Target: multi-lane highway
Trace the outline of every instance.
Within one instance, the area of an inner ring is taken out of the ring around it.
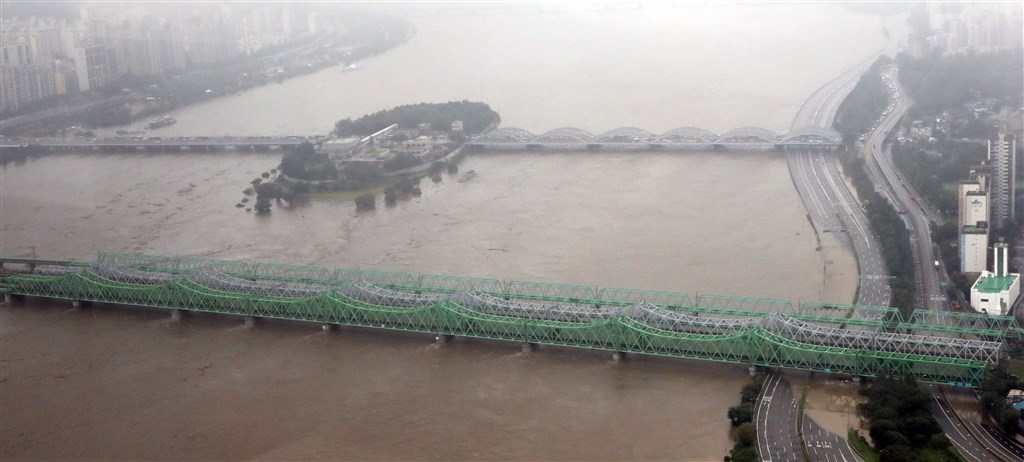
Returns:
[[[888,306],[891,295],[888,279],[888,271],[878,242],[866,216],[841,176],[836,158],[830,153],[803,151],[788,154],[788,161],[794,182],[807,207],[818,233],[832,233],[840,243],[850,249],[858,259],[860,277],[856,303],[864,305]]]
[[[800,408],[799,399],[780,372],[774,371],[769,374],[763,386],[755,414],[755,425],[758,430],[758,451],[762,460],[770,462],[786,462],[804,460],[800,439],[802,433],[810,462],[857,462],[861,460],[850,447],[845,438],[825,430],[810,418],[804,415],[801,432],[798,427]]]
[[[787,160],[794,183],[818,233],[832,233],[841,244],[853,252],[858,261],[860,278],[856,303],[868,305],[888,306],[891,292],[888,283],[888,272],[883,260],[878,242],[862,209],[840,174],[834,153],[819,149],[800,149],[787,152]],[[798,404],[787,381],[778,372],[771,374],[765,384],[755,419],[758,436],[758,451],[763,461],[791,461],[804,459],[797,426],[799,410]],[[802,106],[791,125],[793,130],[816,127],[831,128],[840,104],[852,90],[862,74],[870,68],[881,52],[866,59],[845,73],[821,87]],[[824,431],[805,417],[804,422],[805,442],[809,440],[808,455],[814,460],[843,461],[858,461],[844,438]]]
[[[789,384],[778,371],[773,371],[768,376],[763,386],[756,409],[754,421],[757,431],[757,437],[758,453],[763,461],[772,462],[803,460],[802,450],[797,426],[799,409],[799,403],[793,393]]]
[[[933,262],[942,260],[933,251],[928,218],[930,213],[919,195],[905,179],[893,163],[890,151],[884,145],[885,137],[892,131],[912,105],[912,101],[900,88],[896,74],[896,66],[886,66],[882,72],[882,77],[891,92],[891,103],[874,129],[866,137],[864,144],[865,160],[874,183],[902,217],[910,235],[912,255],[914,260],[916,293],[914,309],[946,310],[950,306],[939,283],[949,278]]]
[[[811,462],[855,462],[861,460],[850,446],[845,438],[830,432],[821,427],[808,416],[804,414],[802,429],[802,434],[804,438],[808,457]]]
[[[888,271],[881,253],[881,248],[859,203],[843,179],[834,154],[818,150],[798,150],[789,153],[787,158],[794,182],[819,233],[833,233],[839,241],[853,252],[858,261],[860,280],[856,303],[864,305],[888,306],[891,296]],[[839,106],[855,86],[861,76],[880,55],[876,54],[865,60],[839,77],[824,85],[808,99],[795,118],[792,125],[793,130],[812,127],[831,128]]]
[[[942,429],[961,455],[969,462],[998,462],[972,438],[948,405],[940,396],[937,391],[932,389],[933,399],[931,403],[931,410]]]
[[[1024,445],[1011,440],[997,430],[989,426],[979,424],[966,417],[958,416],[955,409],[946,398],[952,396],[959,401],[965,400],[971,401],[976,399],[972,390],[958,389],[940,386],[930,386],[930,391],[933,396],[932,411],[943,430],[960,453],[970,462],[983,462],[996,461],[1012,462],[1024,460]]]
[[[884,144],[884,140],[892,131],[912,105],[912,101],[900,87],[895,66],[888,66],[882,69],[883,82],[888,86],[891,94],[891,102],[871,132],[865,136],[863,150],[870,177],[881,195],[887,199],[902,217],[906,227],[910,233],[910,243],[914,262],[916,291],[914,309],[947,310],[950,304],[941,283],[949,284],[949,278],[931,240],[929,217],[936,217],[936,212],[914,189],[894,164],[890,151]],[[964,457],[970,461],[1015,461],[1024,460],[1024,450],[1005,438],[998,437],[998,432],[967,419],[960,419],[942,397],[933,392],[937,396],[931,409],[943,430]]]

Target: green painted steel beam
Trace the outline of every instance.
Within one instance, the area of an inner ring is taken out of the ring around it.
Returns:
[[[136,284],[110,280],[87,269],[61,276],[15,274],[4,280],[12,293],[45,297],[228,314],[469,337],[734,363],[858,375],[870,377],[889,374],[910,375],[924,382],[976,384],[984,374],[988,363],[947,357],[834,347],[794,341],[759,327],[721,335],[661,330],[625,316],[616,316],[597,322],[568,322],[487,314],[463,307],[449,300],[418,307],[373,305],[350,297],[334,289],[307,297],[272,296],[213,289],[183,276],[162,284]],[[548,300],[602,303],[590,287],[518,282],[508,295]],[[364,273],[345,272],[343,276],[373,276],[396,287],[407,285],[423,288],[423,278],[411,280],[399,274]],[[681,308],[685,310],[713,310],[724,313],[751,313],[731,307],[749,306],[750,300],[734,299],[723,305]],[[435,279],[428,284],[440,290],[451,290],[463,284],[486,284],[495,289],[494,282]],[[139,259],[137,263],[145,267],[169,263],[165,261]],[[180,271],[182,265],[171,263]],[[313,278],[310,282],[327,282]]]

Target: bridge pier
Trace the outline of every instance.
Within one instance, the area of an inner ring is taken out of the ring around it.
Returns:
[[[246,329],[254,328],[256,323],[257,318],[252,316],[245,316],[244,319],[244,325]]]
[[[751,377],[755,376],[757,372],[757,368],[754,366],[749,366],[748,369],[749,374]]]
[[[85,306],[86,302],[81,300],[72,300],[72,307],[75,308],[81,308]]]
[[[617,351],[612,354],[612,360],[615,361],[621,361],[626,359],[627,355],[625,352],[619,352]]]
[[[179,309],[172,309],[171,312],[171,321],[173,322],[177,322],[181,320],[182,316],[182,311]]]
[[[535,343],[524,343],[521,350],[523,353],[527,353],[535,351],[537,348],[537,344]]]
[[[339,330],[339,325],[335,324],[330,324],[326,323],[321,326],[323,331],[326,332],[331,332]]]
[[[14,296],[11,294],[4,294],[4,302],[5,304],[9,304],[13,303],[14,299]]]
[[[447,334],[440,334],[436,336],[435,337],[435,341],[442,344],[452,342],[450,341],[454,340],[455,336]]]

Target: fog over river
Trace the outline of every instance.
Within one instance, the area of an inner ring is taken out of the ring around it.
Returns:
[[[0,401],[0,449],[7,458],[56,459],[633,459],[720,460],[729,445],[727,411],[748,379],[743,367],[641,358],[614,364],[606,355],[547,349],[522,355],[517,346],[460,340],[440,347],[426,337],[347,331],[324,335],[314,326],[278,323],[241,330],[238,321],[198,315],[173,324],[162,313],[99,309],[71,310],[64,304],[34,302],[0,308]],[[826,288],[825,259],[849,269],[851,256],[823,257],[781,154],[749,153],[568,153],[472,155],[459,168],[479,173],[471,182],[422,182],[422,197],[358,214],[351,202],[319,201],[258,217],[233,207],[250,180],[277,165],[280,154],[73,154],[36,157],[0,168],[0,255],[90,259],[103,250],[472,276],[783,298],[852,300],[852,291]],[[502,125],[538,132],[571,125],[595,133],[625,125],[660,133],[679,126],[697,126],[720,133],[750,124],[785,133],[798,108],[818,87],[883,47],[882,18],[820,4],[746,5],[513,15],[472,14],[410,18],[418,30],[408,44],[364,62],[356,73],[334,68],[176,111],[177,124],[152,132],[158,136],[325,134],[337,120],[408,103],[469,99],[486,102],[502,115]],[[856,269],[835,276],[852,288]]]

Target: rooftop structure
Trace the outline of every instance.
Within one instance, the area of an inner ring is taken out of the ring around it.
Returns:
[[[993,251],[993,272],[985,271],[972,287],[971,292],[971,302],[975,309],[984,313],[999,315],[1006,315],[1018,298],[1020,290],[1020,274],[1008,273],[1008,247],[1005,243],[995,244]]]
[[[324,141],[321,145],[321,150],[326,153],[327,153],[330,158],[335,160],[347,157],[347,154],[360,145],[360,138],[348,137],[346,138],[341,138]]]

